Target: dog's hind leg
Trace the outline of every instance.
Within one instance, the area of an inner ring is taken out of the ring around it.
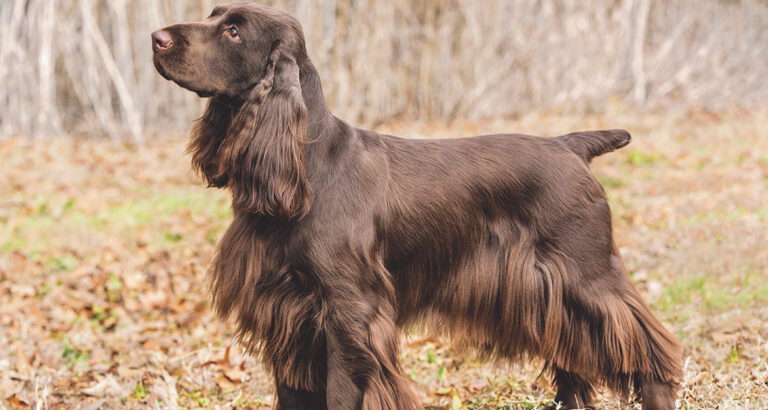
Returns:
[[[557,387],[557,391],[553,405],[549,408],[554,410],[559,407],[561,409],[580,409],[591,408],[593,402],[594,390],[592,383],[591,383],[575,373],[565,371],[561,369],[554,369],[554,381]]]
[[[637,395],[644,409],[648,410],[653,409],[657,409],[662,410],[675,408],[675,402],[677,387],[677,383],[665,382],[646,374],[637,374],[634,380]]]
[[[529,280],[548,292],[540,292],[540,298],[546,302],[539,305],[538,317],[551,319],[543,320],[541,325],[531,326],[534,316],[520,323],[528,323],[528,334],[540,333],[537,353],[545,360],[558,388],[557,401],[562,401],[566,408],[589,405],[591,386],[604,384],[623,398],[628,398],[632,386],[645,409],[673,409],[677,382],[680,376],[680,347],[675,339],[653,315],[629,280],[617,251],[608,247],[608,258],[600,257],[597,251],[574,253],[588,256],[578,259],[563,252],[544,248],[538,250],[535,264],[537,281]]]
[[[644,351],[638,357],[645,363],[638,363],[632,377],[635,393],[645,410],[659,410],[674,409],[676,394],[682,374],[681,366],[682,356],[680,344],[672,335],[656,318],[641,298],[634,286],[626,279],[625,287],[622,295],[622,299],[639,325],[639,334],[635,335],[637,346]],[[623,277],[627,278],[626,272],[617,249],[614,244],[614,254],[611,259],[612,268],[618,271]]]
[[[681,358],[680,346],[673,336],[653,315],[627,277],[619,257],[615,253],[611,256],[610,267],[615,281],[612,285],[592,289],[593,294],[597,289],[598,295],[574,297],[570,307],[575,319],[570,325],[570,329],[563,328],[560,346],[552,364],[553,368],[563,367],[595,382],[602,381],[613,391],[626,398],[633,384],[635,394],[646,410],[674,409],[676,392],[681,374],[680,364]],[[559,379],[556,371],[555,380]]]

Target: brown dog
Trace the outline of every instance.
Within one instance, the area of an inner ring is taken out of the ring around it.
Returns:
[[[613,239],[610,214],[604,191],[588,169],[590,159],[628,144],[630,137],[624,130],[585,132],[550,138],[514,135],[494,135],[452,140],[408,140],[353,128],[327,111],[317,71],[308,57],[300,24],[284,12],[244,2],[216,7],[204,22],[173,25],[153,33],[154,64],[164,77],[211,100],[196,127],[189,147],[193,163],[211,185],[231,190],[234,221],[222,239],[210,271],[213,306],[221,318],[234,318],[239,339],[250,352],[259,355],[276,377],[277,408],[408,409],[420,407],[398,362],[399,330],[415,322],[427,321],[434,329],[490,358],[510,360],[542,357],[558,388],[555,400],[568,408],[589,405],[596,385],[605,385],[626,398],[633,388],[646,409],[673,409],[681,361],[679,344],[654,317],[629,281]]]

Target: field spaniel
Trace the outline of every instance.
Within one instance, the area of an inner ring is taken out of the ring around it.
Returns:
[[[205,21],[168,26],[151,34],[155,66],[162,76],[210,100],[195,127],[189,145],[193,165],[211,186],[231,190],[234,220],[222,238],[209,272],[213,308],[221,319],[233,319],[239,341],[251,353],[260,357],[274,376],[277,409],[412,409],[421,407],[399,362],[400,333],[418,322],[487,358],[501,360],[540,358],[557,389],[554,401],[566,408],[589,406],[597,386],[606,386],[625,399],[634,393],[646,409],[673,409],[681,370],[680,344],[652,314],[629,279],[613,237],[609,207],[603,189],[587,167],[592,158],[628,144],[631,136],[622,130],[580,132],[552,138],[507,134],[445,140],[404,139],[355,128],[328,112],[317,72],[308,55],[300,23],[284,12],[250,3],[234,3],[216,7]]]

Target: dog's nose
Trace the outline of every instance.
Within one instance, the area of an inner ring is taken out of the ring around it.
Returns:
[[[155,52],[163,51],[169,49],[173,44],[172,37],[167,31],[163,30],[157,30],[152,33],[153,44],[153,48]]]

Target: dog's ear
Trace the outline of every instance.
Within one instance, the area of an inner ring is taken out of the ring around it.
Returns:
[[[220,164],[218,177],[228,177],[228,183],[233,195],[233,206],[241,211],[290,218],[300,218],[309,211],[309,199],[308,184],[304,161],[304,146],[307,130],[307,110],[302,96],[298,66],[294,58],[283,52],[279,45],[272,50],[261,80],[252,90],[249,97],[235,117],[220,150]]]
[[[209,186],[221,188],[227,184],[227,176],[219,172],[218,150],[224,139],[230,124],[235,114],[234,109],[223,99],[219,97],[214,97],[209,100],[205,112],[197,121],[192,132],[192,136],[186,152],[192,156],[192,166],[206,181]]]

